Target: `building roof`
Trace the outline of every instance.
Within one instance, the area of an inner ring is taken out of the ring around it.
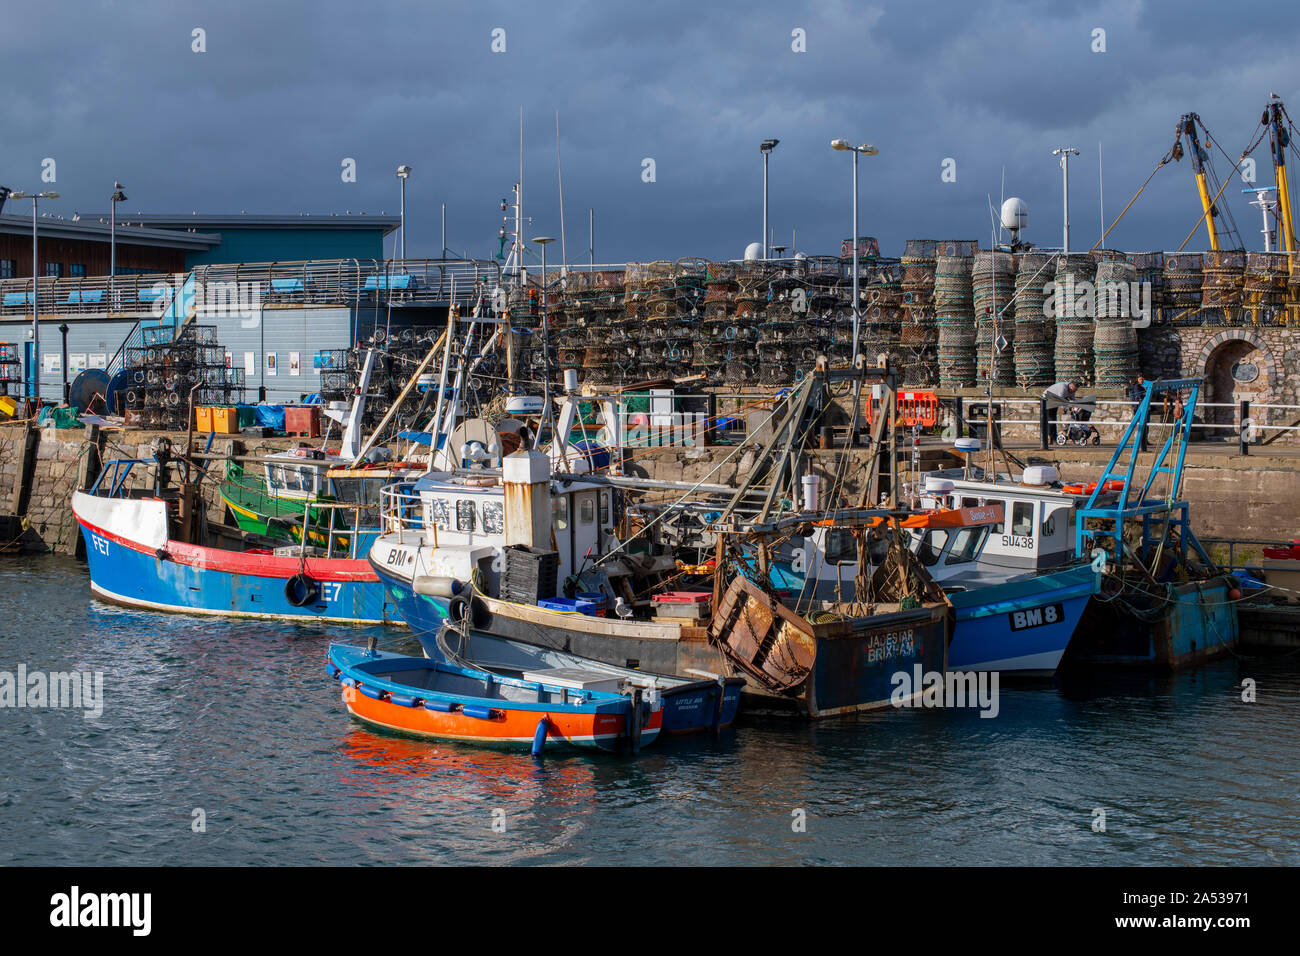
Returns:
[[[192,251],[203,251],[221,244],[220,233],[142,227],[137,225],[128,225],[119,220],[116,229],[116,241],[120,244],[128,244],[171,248]],[[111,229],[108,217],[82,217],[71,219],[40,215],[37,221],[39,235],[45,237],[109,242]],[[30,236],[32,231],[31,216],[19,214],[0,214],[0,234],[16,234]]]
[[[318,214],[304,213],[289,215],[228,214],[128,214],[118,211],[119,228],[124,221],[156,229],[177,230],[212,230],[245,228],[268,229],[335,229],[346,230],[379,229],[386,235],[398,228],[401,222],[401,216],[357,214]],[[108,214],[96,213],[93,218],[108,218]]]

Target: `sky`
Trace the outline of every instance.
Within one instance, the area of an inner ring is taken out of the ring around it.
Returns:
[[[1300,108],[1300,3],[970,1],[852,3],[841,0],[777,3],[586,0],[541,4],[428,0],[208,2],[45,2],[9,9],[0,39],[0,70],[8,93],[0,184],[62,193],[41,208],[62,216],[105,212],[114,179],[127,185],[122,213],[397,213],[399,163],[413,167],[407,189],[408,257],[439,255],[441,204],[447,205],[449,248],[482,258],[496,253],[502,201],[519,177],[521,107],[523,123],[525,235],[563,236],[567,261],[587,262],[589,210],[594,210],[596,262],[738,256],[762,233],[762,139],[781,140],[770,159],[769,222],[777,243],[811,254],[836,254],[851,231],[852,156],[828,148],[833,137],[874,144],[880,153],[859,159],[859,233],[878,237],[884,255],[900,255],[908,238],[991,240],[992,212],[1004,195],[1024,198],[1031,216],[1025,238],[1049,246],[1061,242],[1062,182],[1054,147],[1079,148],[1070,166],[1071,247],[1089,247],[1135,193],[1171,146],[1179,114],[1196,111],[1224,150],[1212,157],[1222,177],[1253,137],[1270,92]],[[1107,240],[1108,248],[1178,249],[1201,217],[1187,159],[1162,168]],[[1237,180],[1223,193],[1248,249],[1261,249],[1260,218]],[[1255,152],[1259,186],[1273,181],[1266,140]],[[564,201],[562,232],[557,171],[557,111]],[[355,182],[341,175],[348,159],[355,161]],[[1207,247],[1202,228],[1188,248]],[[50,158],[56,182],[41,180]]]

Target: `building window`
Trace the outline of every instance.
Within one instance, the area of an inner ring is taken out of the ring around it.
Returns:
[[[86,277],[86,266],[83,264],[72,264],[70,267],[70,277]]]
[[[16,278],[17,274],[17,260],[11,259],[0,259],[0,279]]]
[[[64,273],[63,263],[59,262],[44,262],[44,275],[48,277],[62,277]]]

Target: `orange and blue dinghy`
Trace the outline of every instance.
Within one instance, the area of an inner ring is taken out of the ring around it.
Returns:
[[[354,717],[374,726],[425,738],[529,749],[539,755],[548,742],[585,749],[636,752],[659,737],[663,716],[661,697],[640,686],[621,689],[617,677],[603,680],[569,679],[554,671],[533,680],[527,672],[520,678],[501,676],[448,663],[350,645],[331,644],[327,658],[328,674],[342,684],[342,701]]]

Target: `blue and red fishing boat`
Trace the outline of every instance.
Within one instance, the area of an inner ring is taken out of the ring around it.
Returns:
[[[201,614],[360,624],[402,624],[397,608],[387,600],[382,583],[365,559],[322,557],[306,546],[266,547],[272,543],[236,529],[198,519],[192,495],[158,481],[150,488],[127,490],[127,478],[133,465],[165,465],[157,460],[126,459],[110,462],[89,493],[75,492],[71,506],[82,532],[94,595],[110,602],[147,609]]]
[[[353,716],[375,727],[425,738],[511,748],[526,748],[540,754],[549,742],[575,748],[608,751],[636,751],[658,739],[663,719],[662,701],[654,691],[639,687],[619,690],[620,678],[591,679],[589,675],[566,675],[557,671],[508,677],[443,662],[350,645],[332,644],[328,652],[328,674],[342,684],[342,701]]]

